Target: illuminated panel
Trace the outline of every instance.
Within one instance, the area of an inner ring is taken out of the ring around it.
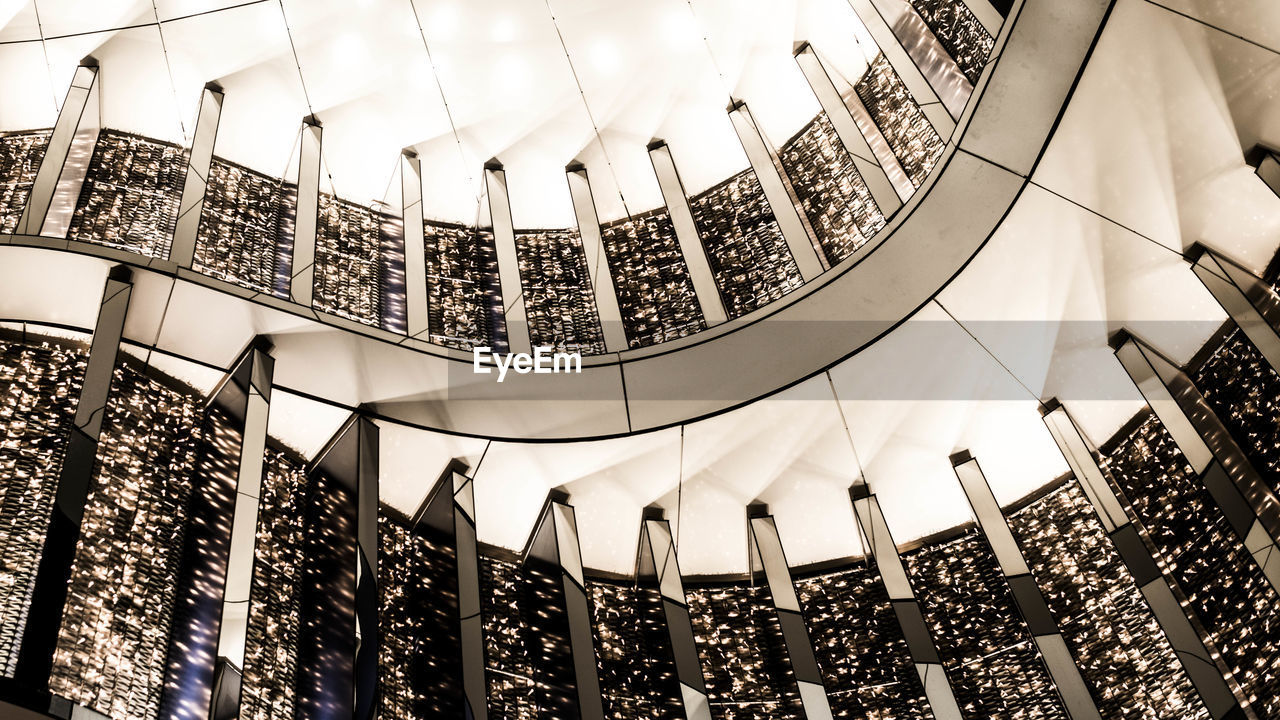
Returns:
[[[274,720],[294,717],[296,709],[295,687],[303,558],[303,503],[307,490],[307,480],[303,465],[277,450],[268,449],[266,453],[246,642],[240,713],[241,720]]]
[[[204,274],[287,300],[291,252],[281,256],[279,249],[282,239],[292,237],[292,211],[284,208],[286,201],[296,202],[296,190],[291,194],[281,181],[214,157],[211,165],[195,250],[193,269]]]
[[[285,299],[290,297],[298,201],[299,200],[297,184],[288,183],[283,186],[278,241],[276,248],[276,261],[277,273],[272,294]]]
[[[1257,564],[1251,558],[1162,425],[1151,414],[1135,431],[1120,440],[1104,459],[1104,464],[1131,505],[1134,516],[1145,526],[1164,566],[1186,595],[1188,604],[1207,633],[1207,640],[1218,649],[1223,660],[1247,695],[1258,699],[1253,706],[1260,717],[1280,718],[1280,654],[1270,651],[1280,645],[1280,620],[1277,616],[1277,598]]]
[[[0,134],[0,234],[9,234],[15,231],[33,184],[52,131],[41,131]]]
[[[597,660],[606,718],[681,718],[685,716],[660,593],[656,587],[637,587],[632,583],[597,581],[588,585],[596,643]]]
[[[951,541],[928,544],[903,556],[952,683],[958,703],[967,718],[1011,717],[1067,719],[1056,692],[991,550],[976,532],[971,530]]]
[[[919,187],[937,161],[945,144],[882,52],[874,60],[856,84],[854,89],[906,172],[913,186]]]
[[[535,697],[540,717],[559,718],[574,718],[579,716],[578,695],[570,637],[570,620],[567,609],[560,565],[531,557],[525,562],[520,579],[519,603],[527,635],[525,643],[531,663]]]
[[[535,720],[538,716],[531,660],[525,643],[535,644],[539,639],[529,636],[525,615],[534,612],[522,604],[520,570],[518,563],[481,554],[479,560],[484,627],[488,706],[490,717],[506,720]]]
[[[13,676],[60,471],[87,362],[86,349],[47,342],[24,341],[6,336],[0,339],[0,675]]]
[[[488,346],[501,351],[506,351],[506,332],[494,237],[491,230],[455,225],[427,222],[424,227],[430,337],[433,343],[465,350],[478,346]]]
[[[783,145],[778,154],[783,168],[829,264],[834,265],[850,255],[885,224],[885,218],[837,134],[827,114],[823,112]]]
[[[161,708],[161,717],[207,720],[210,708],[231,540],[231,528],[234,515],[240,454],[244,441],[244,401],[240,400],[240,408],[224,407],[225,398],[236,394],[228,392],[209,405],[202,422],[199,454],[185,515],[188,519],[178,576]]]
[[[753,169],[748,169],[689,199],[690,207],[729,318],[738,317],[780,298],[801,286],[804,281]]]
[[[380,326],[387,331],[403,334],[407,332],[405,245],[404,224],[402,218],[387,212],[378,212],[377,216],[379,223],[379,276]]]
[[[379,651],[381,711],[383,717],[401,720],[428,720],[464,717],[464,708],[458,603],[457,557],[448,537],[419,527],[411,532],[403,520],[388,516],[384,507],[379,517]]]
[[[68,239],[105,245],[156,258],[167,259],[185,177],[185,161],[181,147],[111,130],[103,130],[99,135],[68,232]]]
[[[117,366],[97,457],[94,484],[88,499],[50,679],[51,692],[113,718],[153,718],[157,715],[187,520],[187,510],[197,465],[202,409],[196,396],[167,387],[147,377],[130,363]]]
[[[377,215],[368,209],[322,192],[319,197],[319,216],[316,245],[314,305],[318,309],[368,325],[378,326],[380,314],[380,278],[379,245],[380,223]]]
[[[1213,411],[1218,416],[1272,491],[1280,491],[1280,378],[1242,332],[1236,328],[1200,367],[1191,373],[1193,381]]]
[[[353,488],[323,469],[316,469],[310,478],[304,513],[302,578],[299,607],[300,622],[297,649],[297,720],[350,720],[353,716],[356,643],[356,607],[357,499]]]
[[[956,62],[961,71],[972,84],[977,82],[994,45],[994,39],[987,31],[976,16],[962,0],[910,0],[913,6],[941,44]]]
[[[686,263],[682,255],[669,214],[663,207],[649,212],[601,225],[602,240],[614,282],[629,347],[642,347],[692,334],[706,328]]]
[[[726,720],[803,720],[804,712],[796,682],[791,670],[780,624],[766,587],[741,584],[716,587],[685,588],[698,651],[707,682],[708,695],[714,718]]]
[[[603,333],[597,311],[595,297],[580,237],[576,229],[558,230],[516,230],[515,239],[530,336],[533,346],[549,346],[569,352],[579,352],[585,355],[605,353]]]
[[[1209,718],[1206,711],[1159,626],[1078,483],[1071,480],[1009,516],[1010,526],[1085,677],[1099,690],[1098,709],[1104,717],[1124,717],[1130,714],[1143,717]]]
[[[907,644],[873,561],[867,559],[839,572],[794,581],[823,677],[834,716],[840,718],[932,718],[918,674],[911,660]]]

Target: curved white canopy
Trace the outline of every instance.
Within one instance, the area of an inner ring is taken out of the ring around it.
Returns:
[[[861,552],[844,489],[861,473],[873,484],[899,542],[965,522],[969,515],[946,457],[967,448],[981,461],[999,499],[1008,503],[1067,470],[1037,414],[1037,398],[1060,397],[1095,441],[1103,441],[1141,407],[1141,399],[1105,345],[1110,330],[1139,323],[1145,336],[1179,361],[1186,361],[1226,317],[1179,254],[1193,242],[1202,241],[1260,272],[1280,245],[1280,200],[1244,165],[1243,152],[1260,141],[1280,147],[1280,10],[1261,0],[1226,5],[1180,0],[1177,13],[1141,0],[1120,0],[1031,183],[979,255],[924,309],[866,351],[783,393],[710,419],[623,438],[577,443],[490,442],[383,423],[383,499],[411,510],[450,457],[465,457],[475,471],[480,540],[515,548],[522,546],[548,488],[564,486],[575,503],[586,565],[616,572],[631,570],[641,507],[654,502],[665,508],[679,537],[680,562],[685,573],[735,572],[745,569],[744,506],[757,499],[771,503],[791,564],[814,562]],[[0,251],[0,316],[89,326],[106,261],[46,250],[3,247]],[[493,123],[532,122],[520,135],[484,134],[478,92],[470,109],[460,93],[464,149],[476,158],[500,154],[510,173],[515,154],[497,145],[540,147],[541,132],[567,132],[556,118],[516,113]],[[315,453],[346,412],[286,392],[273,404],[271,433],[306,453]],[[751,69],[760,41],[731,43],[708,32],[708,40],[734,87],[769,86]],[[636,113],[601,111],[600,121],[615,168],[624,168],[627,142],[642,149],[650,125],[630,126]],[[644,27],[610,11],[572,15],[566,5],[560,18],[567,43],[589,46],[594,27]],[[677,118],[697,106],[655,76],[635,93],[666,93],[670,109],[651,125],[676,146]],[[326,128],[360,127],[354,84],[331,90],[337,110]],[[29,43],[0,45],[0,67],[45,67]],[[296,83],[297,69],[265,61],[246,72],[264,85]],[[42,122],[26,103],[0,103],[0,128]],[[707,144],[708,179],[721,178],[736,166]],[[48,99],[48,87],[6,71],[2,81]],[[126,38],[141,29],[118,31],[92,49],[137,50]],[[584,90],[604,105],[610,82],[583,77]],[[27,9],[19,7],[0,40],[25,33]],[[436,137],[439,157],[458,152],[448,133],[437,126]],[[694,0],[693,7],[708,17],[731,6]],[[51,62],[79,57],[49,41]],[[798,28],[811,4],[788,5]],[[274,9],[272,2],[200,17]],[[279,128],[296,127],[295,108],[280,114]],[[336,183],[344,160],[325,154]],[[155,356],[167,371],[183,373],[182,364]],[[747,98],[763,122],[767,101]],[[522,47],[552,56],[547,42]],[[66,19],[63,33],[91,19]],[[562,178],[563,157],[548,169]],[[559,107],[574,108],[576,88]],[[114,81],[104,56],[104,84]],[[92,288],[85,302],[74,286]],[[593,61],[605,74],[607,55]],[[733,27],[722,17],[708,27]]]

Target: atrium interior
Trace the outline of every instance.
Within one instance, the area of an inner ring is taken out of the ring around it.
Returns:
[[[0,0],[0,717],[18,720],[1033,720],[1280,720],[1280,3],[1245,0]]]

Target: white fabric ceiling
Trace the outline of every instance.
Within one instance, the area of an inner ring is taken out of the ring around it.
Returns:
[[[1061,397],[1097,442],[1105,439],[1142,406],[1140,398],[1104,344],[1109,331],[1131,325],[1175,358],[1185,361],[1225,318],[1178,253],[1201,240],[1261,271],[1280,243],[1280,202],[1243,163],[1242,150],[1261,140],[1280,147],[1280,52],[1280,11],[1260,0],[1233,4],[1179,0],[1180,16],[1145,0],[1119,0],[1056,135],[1016,206],[978,257],[926,309],[865,352],[775,397],[684,427],[606,441],[528,444],[461,438],[385,424],[382,442],[383,500],[411,512],[450,457],[464,457],[475,471],[480,540],[521,548],[548,488],[565,487],[577,508],[585,565],[622,573],[632,569],[641,507],[657,502],[672,520],[685,573],[737,572],[746,568],[744,506],[757,498],[771,504],[792,565],[860,553],[845,489],[862,473],[878,493],[898,541],[917,538],[970,519],[947,456],[970,448],[1006,503],[1067,471],[1038,415],[1036,398]],[[415,143],[429,159],[440,215],[476,206],[464,180],[490,154],[502,158],[512,178],[514,204],[546,191],[546,206],[516,209],[519,223],[570,223],[561,175],[566,159],[586,159],[596,183],[610,177],[545,7],[536,3],[417,3],[467,162],[463,165],[412,19],[408,3],[369,2],[341,11],[336,3],[284,3],[296,38],[309,96],[326,125],[326,163],[343,195],[382,193],[398,146]],[[692,190],[746,165],[723,112],[728,93],[744,95],[777,143],[817,111],[790,59],[791,40],[805,36],[848,55],[835,61],[850,75],[864,58],[847,39],[860,30],[842,0],[788,4],[693,1],[696,22],[677,0],[622,4],[552,1],[560,24],[627,203],[647,208],[658,200],[643,145],[652,135],[666,136]],[[191,30],[179,97],[189,119],[200,83],[216,76],[229,90],[218,153],[278,173],[305,106],[291,58],[267,41],[281,22],[277,3],[262,3],[172,23],[226,23],[219,39]],[[110,58],[143,53],[152,27],[61,40],[81,49],[49,49],[58,88],[79,56],[93,50],[103,59],[104,85],[133,83],[157,104],[110,110],[154,136],[173,100],[163,63],[137,75],[111,72]],[[0,128],[49,125],[54,110],[39,42],[0,45],[0,66],[26,62],[39,80],[0,73],[1,90],[30,93],[31,103],[0,103]],[[45,261],[87,283],[105,262],[9,248],[0,280],[0,317],[33,317],[21,297]],[[271,433],[306,453],[315,453],[343,414],[282,392],[272,410]],[[0,6],[4,41],[32,36],[29,8]],[[132,8],[98,17],[65,17],[45,35],[129,19]],[[92,324],[91,302],[41,311],[70,325]],[[426,75],[379,62],[388,52],[415,58]],[[195,3],[159,3],[161,18],[198,11]],[[345,42],[350,59],[324,71],[326,53]],[[406,101],[400,82],[427,82]],[[179,35],[164,25],[172,63]],[[1195,20],[1199,17],[1247,37],[1244,41]],[[217,52],[220,43],[242,44],[242,54]],[[166,137],[181,138],[175,112]],[[404,15],[406,25],[373,20]]]
[[[1,131],[51,126],[77,62],[90,54],[101,62],[104,126],[189,145],[202,86],[215,80],[227,91],[215,153],[272,175],[289,174],[300,121],[313,112],[325,125],[323,159],[331,188],[348,200],[398,202],[397,155],[412,146],[423,156],[425,211],[440,219],[475,223],[482,191],[480,167],[493,156],[506,166],[515,223],[523,227],[565,227],[574,223],[563,167],[574,159],[586,163],[604,220],[659,206],[662,199],[644,146],[653,138],[667,139],[691,194],[714,184],[749,165],[725,111],[731,96],[745,99],[775,145],[784,142],[820,110],[792,56],[793,42],[807,39],[822,51],[835,74],[856,79],[875,47],[845,0],[651,0],[483,0],[235,0],[104,0],[88,4],[71,0],[49,0],[33,1],[0,0]]]

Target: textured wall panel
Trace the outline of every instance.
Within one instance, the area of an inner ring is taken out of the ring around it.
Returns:
[[[50,683],[51,691],[118,720],[147,720],[156,718],[187,519],[186,511],[192,490],[201,434],[201,399],[152,380],[130,363],[117,367],[81,534],[77,550]]]
[[[294,717],[296,706],[297,645],[302,575],[303,502],[306,495],[307,480],[303,465],[279,451],[267,449],[259,515],[242,684],[241,719],[246,720],[274,720]]]
[[[181,147],[111,130],[102,130],[94,150],[68,233],[68,239],[105,245],[164,260],[168,256],[185,176],[184,154]]]
[[[690,207],[728,316],[732,319],[778,299],[801,286],[804,281],[753,169],[750,168],[689,199]]]
[[[1209,718],[1207,713],[1178,660],[1080,486],[1071,479],[1043,497],[1010,515],[1009,524],[1086,679],[1100,692],[1099,710],[1105,718]]]
[[[402,720],[433,720],[437,718],[462,718],[464,714],[456,552],[445,537],[421,529],[409,531],[402,520],[381,513],[379,520],[379,590],[380,594],[379,641],[381,717]]]
[[[706,328],[683,256],[668,212],[663,208],[601,225],[601,235],[615,286],[629,347],[642,347],[692,334]]]
[[[1280,493],[1280,378],[1243,333],[1236,329],[1229,334],[1214,353],[1198,368],[1189,373],[1211,408],[1218,416],[1272,491]]]
[[[505,350],[506,338],[501,289],[493,234],[491,230],[429,222],[424,225],[424,234],[428,296],[428,316],[432,342],[465,350],[479,345]]]
[[[214,157],[211,166],[196,244],[193,269],[204,274],[282,298],[287,298],[291,263],[291,252],[280,255],[280,246],[292,242],[292,207],[285,209],[286,202],[296,203],[296,193],[279,180]]]
[[[873,560],[837,572],[795,581],[796,587],[835,718],[932,718],[916,668],[911,661],[907,645]]]
[[[800,207],[817,237],[828,263],[834,265],[850,255],[885,224],[885,218],[824,111],[782,146],[777,155],[796,195]]]
[[[994,39],[986,30],[975,15],[962,0],[910,0],[913,6],[941,44],[956,62],[962,72],[971,83],[976,83],[994,46]]]
[[[68,345],[5,337],[0,338],[0,673],[12,678],[55,494],[62,460],[71,429],[87,361],[85,349]]]
[[[585,355],[605,353],[604,339],[589,270],[577,229],[559,230],[516,230],[515,237],[530,338],[533,346],[548,346]]]
[[[661,596],[657,588],[636,587],[633,583],[590,582],[588,588],[595,634],[598,669],[606,717],[617,720],[676,720],[684,717],[680,686],[668,637]]]
[[[919,187],[936,163],[944,148],[944,141],[930,123],[919,106],[882,52],[876,57],[862,77],[855,85],[855,91],[894,152],[914,186]]]
[[[1066,714],[992,552],[976,531],[968,531],[954,540],[928,545],[904,555],[904,560],[953,685],[956,699],[968,719],[1003,717],[1066,719]]]
[[[0,235],[14,232],[32,187],[46,148],[52,133],[47,130],[0,134]]]
[[[767,587],[741,584],[710,588],[686,588],[693,629],[706,679],[712,714],[717,720],[801,720],[804,716],[797,685],[789,661],[776,611],[771,603]]]
[[[1145,526],[1166,569],[1187,595],[1188,603],[1239,684],[1258,701],[1253,706],[1261,718],[1280,718],[1280,654],[1273,651],[1280,646],[1280,601],[1170,437],[1154,416],[1149,416],[1136,430],[1116,443],[1103,462],[1130,504],[1135,517]]]
[[[529,637],[525,614],[521,612],[521,572],[518,564],[482,554],[480,558],[481,588],[486,654],[486,669],[488,684],[488,706],[490,717],[505,720],[533,720],[538,717],[530,650],[526,646],[527,641],[537,639]]]
[[[368,325],[379,326],[381,268],[379,259],[380,241],[380,221],[377,214],[365,207],[322,193],[319,197],[319,216],[316,241],[314,303],[318,309]]]

